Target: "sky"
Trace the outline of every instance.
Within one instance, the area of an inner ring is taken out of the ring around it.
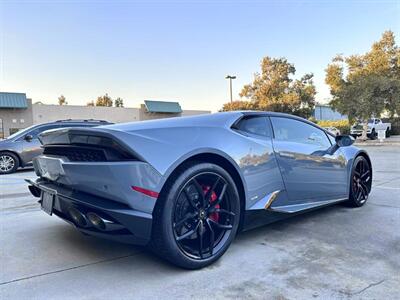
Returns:
[[[360,54],[369,50],[373,42],[378,40],[385,30],[392,30],[396,35],[396,41],[400,45],[400,1],[332,1],[234,1],[212,0],[204,1],[34,1],[12,1],[0,0],[0,91],[23,92],[35,102],[40,101],[47,104],[55,104],[62,93],[71,105],[83,105],[107,93],[113,98],[122,97],[126,107],[137,107],[147,99],[171,101],[179,101],[183,109],[196,109],[218,111],[229,98],[229,87],[225,75],[230,74],[238,76],[233,82],[233,99],[238,99],[241,88],[252,81],[255,72],[260,71],[260,61],[264,56],[285,57],[296,66],[296,79],[309,72],[315,75],[314,81],[317,89],[316,101],[323,102],[329,98],[329,89],[324,82],[326,66],[336,54],[341,53],[345,55]]]

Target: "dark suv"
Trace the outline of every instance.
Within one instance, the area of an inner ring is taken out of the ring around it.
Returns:
[[[13,134],[4,140],[0,141],[0,174],[7,174],[15,172],[20,167],[25,167],[31,165],[33,158],[43,153],[38,136],[41,133],[47,130],[70,127],[93,127],[102,125],[113,124],[103,120],[95,120],[91,119],[85,120],[75,120],[69,119],[67,120],[61,120],[53,122],[36,125],[26,128]]]

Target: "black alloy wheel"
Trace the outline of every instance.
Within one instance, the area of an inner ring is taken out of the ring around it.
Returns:
[[[190,257],[196,259],[201,259],[211,257],[214,253],[219,251],[228,237],[233,227],[234,219],[239,217],[232,211],[228,195],[226,191],[228,184],[223,177],[216,173],[208,172],[206,173],[201,173],[191,178],[182,189],[178,196],[173,218],[173,224],[175,240],[183,252]]]
[[[175,179],[172,182],[163,205],[157,206],[154,216],[154,225],[153,238],[156,252],[173,263],[182,267],[192,269],[202,268],[212,263],[222,256],[236,235],[240,219],[240,205],[238,192],[234,182],[228,172],[219,166],[208,163],[191,164],[190,166]]]
[[[359,207],[365,204],[368,198],[368,196],[371,190],[372,182],[372,171],[369,164],[365,158],[360,156],[355,159],[353,166],[351,180],[350,203],[353,206]]]

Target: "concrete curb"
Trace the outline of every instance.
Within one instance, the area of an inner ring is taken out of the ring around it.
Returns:
[[[383,145],[394,146],[399,145],[400,147],[400,136],[398,135],[392,135],[392,136],[386,139],[382,142],[381,142],[378,140],[368,140],[363,142],[359,140],[356,140],[354,144],[356,146],[385,146]]]

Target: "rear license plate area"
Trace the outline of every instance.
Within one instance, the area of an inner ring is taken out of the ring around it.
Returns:
[[[51,193],[47,191],[42,190],[41,195],[41,209],[45,212],[50,215],[52,215],[54,204],[55,194]]]

